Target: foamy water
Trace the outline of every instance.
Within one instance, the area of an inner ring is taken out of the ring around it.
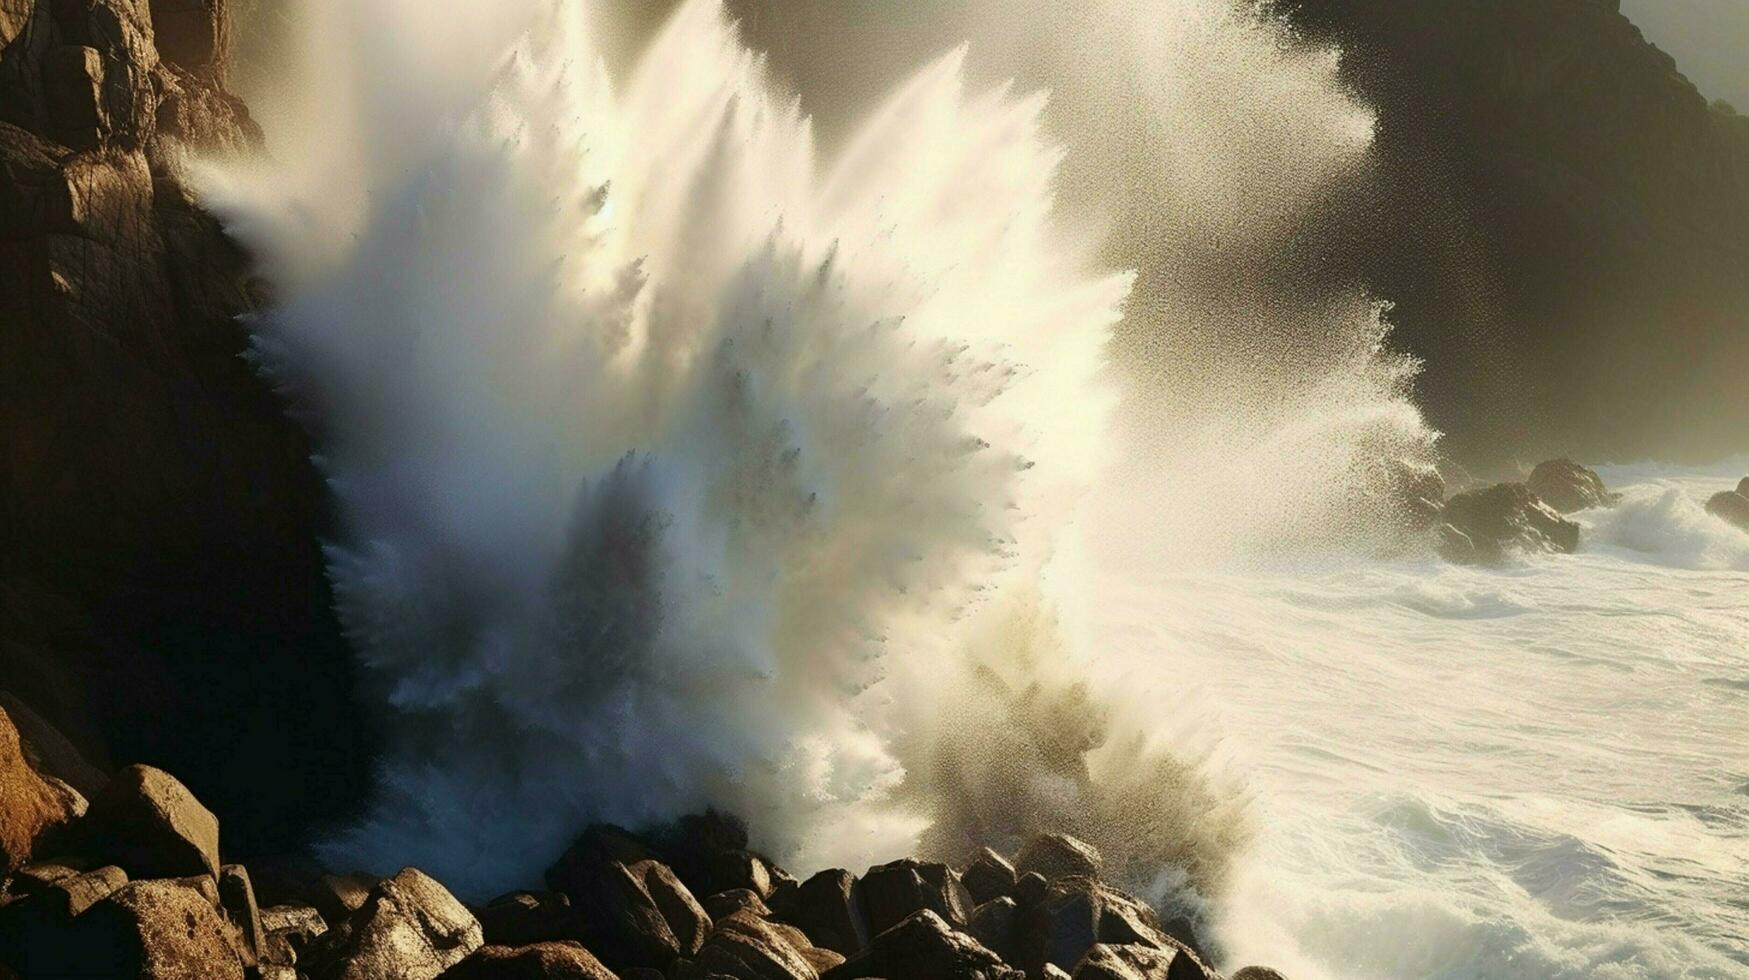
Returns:
[[[1705,515],[1700,502],[1749,471],[1749,460],[1680,475],[1654,466],[1602,470],[1627,497],[1617,509],[1578,515],[1588,532],[1582,554],[1532,560],[1501,570],[1460,568],[1429,560],[1305,559],[1266,571],[1163,570],[1133,554],[1102,567],[1094,617],[1104,653],[1182,713],[1218,733],[1221,764],[1244,774],[1258,836],[1219,909],[1220,932],[1234,963],[1269,961],[1294,978],[1654,978],[1749,977],[1749,536]]]

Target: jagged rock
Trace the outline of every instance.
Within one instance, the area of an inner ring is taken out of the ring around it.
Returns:
[[[308,956],[306,973],[314,980],[433,980],[484,945],[479,923],[442,885],[416,869],[409,868],[378,884],[362,907],[315,942]]]
[[[26,758],[19,734],[7,713],[0,710],[0,878],[28,862],[37,848],[86,812],[86,801],[75,789],[60,780],[40,774]]]
[[[242,980],[246,972],[234,946],[230,929],[211,899],[211,894],[180,881],[135,881],[122,887],[75,920],[70,934],[74,943],[72,975],[138,978],[145,980]],[[36,972],[27,966],[23,971],[27,977]]]
[[[517,947],[488,945],[481,948],[443,975],[448,980],[619,980],[579,942],[546,942]]]
[[[197,875],[216,877],[219,870],[219,825],[217,819],[174,776],[150,766],[133,765],[117,773],[91,806],[84,828],[94,852],[120,865],[136,878],[173,878]]]
[[[265,943],[265,936],[253,884],[246,868],[241,865],[232,864],[221,867],[217,882],[217,888],[220,908],[234,928],[239,939],[240,958],[246,967],[256,967]]]
[[[577,940],[583,935],[581,922],[568,896],[559,892],[517,892],[495,899],[477,913],[486,943],[496,946],[518,947],[551,941]]]
[[[329,928],[336,926],[348,918],[364,905],[380,881],[376,877],[361,873],[322,874],[304,895],[304,900],[318,911]]]
[[[1611,506],[1620,500],[1620,494],[1610,492],[1595,471],[1563,458],[1540,463],[1532,471],[1526,482],[1531,492],[1559,513],[1566,514],[1594,508]]]
[[[772,911],[756,893],[749,889],[732,889],[711,895],[703,899],[701,903],[703,907],[713,920],[744,910],[761,917],[768,917],[772,915]]]
[[[1247,966],[1232,975],[1231,980],[1287,980],[1284,976],[1274,969],[1260,966]]]
[[[1014,866],[998,853],[986,847],[967,864],[960,877],[975,906],[980,905],[1011,893],[1015,885],[1016,875]]]
[[[1502,560],[1510,549],[1571,553],[1578,548],[1580,526],[1564,518],[1543,502],[1523,484],[1499,484],[1482,490],[1459,494],[1448,500],[1442,513],[1443,522],[1456,534],[1441,533],[1442,555],[1455,563],[1493,563]]]
[[[627,869],[652,899],[677,941],[680,955],[689,957],[695,955],[712,929],[713,920],[688,889],[665,864],[653,860],[645,860],[632,865]]]
[[[1174,974],[1176,951],[1137,945],[1113,945],[1101,943],[1093,946],[1078,963],[1072,975],[1075,980],[1179,980]]]
[[[772,909],[774,915],[801,928],[816,945],[850,957],[866,946],[869,935],[855,876],[842,869],[831,869],[814,874]]]
[[[305,953],[314,941],[326,932],[328,927],[320,912],[311,905],[280,905],[261,909],[260,918],[264,939],[259,958],[262,965],[294,965]]]
[[[1097,849],[1085,842],[1064,834],[1051,834],[1037,837],[1027,842],[1013,863],[1018,874],[1037,872],[1049,882],[1063,877],[1074,876],[1097,877],[1102,869],[1102,859]]]
[[[998,956],[971,937],[954,930],[934,911],[925,909],[912,915],[894,927],[877,935],[866,950],[826,973],[822,980],[851,980],[855,978],[933,978],[937,980],[1021,980],[1024,974],[1002,962]]]
[[[1015,963],[1020,959],[1019,932],[1020,912],[1014,900],[1005,895],[979,905],[972,914],[965,931],[980,943],[994,952],[1006,962]]]
[[[946,865],[903,859],[869,869],[858,884],[858,895],[869,933],[878,935],[921,910],[932,910],[952,927],[960,929],[966,922],[970,903],[963,887]]]
[[[19,697],[7,691],[0,691],[0,711],[8,716],[18,733],[25,758],[39,773],[57,778],[71,786],[88,800],[97,795],[108,781],[108,775],[90,763],[70,739]],[[6,223],[4,205],[0,205],[0,225]],[[0,175],[0,195],[4,195],[4,178]]]
[[[795,927],[763,920],[749,913],[743,912],[728,916],[720,922],[694,960],[694,966],[708,974],[714,973],[743,980],[816,980],[819,974],[808,937]]]
[[[1728,491],[1715,494],[1706,504],[1707,512],[1745,531],[1749,531],[1749,495],[1739,492]]]

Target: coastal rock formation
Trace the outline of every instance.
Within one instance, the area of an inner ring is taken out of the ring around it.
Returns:
[[[223,0],[11,0],[0,5],[0,552],[0,679],[96,766],[148,758],[168,765],[231,819],[232,837],[244,852],[287,846],[311,821],[336,815],[367,781],[370,726],[353,705],[353,666],[334,619],[319,542],[329,525],[326,495],[306,438],[242,355],[247,336],[234,317],[257,307],[247,259],[196,201],[185,176],[189,156],[253,153],[263,141],[243,104],[224,90],[228,12]]]
[[[1500,562],[1512,551],[1537,551],[1571,553],[1578,548],[1580,527],[1544,503],[1525,484],[1496,484],[1485,489],[1459,494],[1447,501],[1443,510],[1439,541],[1440,554],[1448,560],[1460,564],[1488,564]]]
[[[28,863],[40,843],[84,814],[88,803],[76,790],[54,777],[42,775],[27,759],[19,733],[5,710],[0,710],[0,873],[9,873]]]
[[[1021,980],[1025,977],[1220,980],[1189,935],[1175,935],[1145,903],[1098,879],[1098,853],[1086,843],[1060,833],[1030,839],[1015,860],[986,848],[957,867],[902,859],[855,874],[832,868],[798,883],[778,866],[746,849],[744,827],[715,813],[643,836],[605,825],[586,828],[549,876],[566,885],[567,893],[518,892],[470,910],[433,878],[410,867],[383,881],[360,875],[320,875],[292,889],[312,901],[259,907],[248,868],[218,862],[219,827],[198,799],[167,773],[138,766],[118,773],[98,805],[68,827],[66,856],[10,868],[0,879],[0,976],[25,980],[70,976],[292,980],[492,980],[527,977],[572,980],[849,980],[867,977],[929,977],[944,980]],[[700,868],[756,868],[772,885],[770,906],[750,887],[735,887],[698,899],[678,869]],[[127,867],[102,863],[121,837],[131,841]],[[987,899],[972,910],[970,879]],[[1279,977],[1271,971],[1251,968],[1240,977]]]
[[[1378,114],[1370,177],[1330,211],[1349,215],[1319,228],[1328,263],[1318,267],[1323,280],[1344,279],[1392,301],[1393,343],[1424,361],[1417,396],[1452,456],[1470,465],[1570,451],[1592,458],[1707,458],[1739,451],[1749,409],[1749,245],[1749,118],[1708,98],[1620,12],[1619,0],[1416,0],[1270,0],[1310,39],[1341,47],[1343,80]]]
[[[1527,479],[1526,485],[1537,497],[1560,513],[1567,514],[1598,507],[1610,506],[1620,500],[1620,495],[1609,491],[1597,472],[1563,458],[1544,462],[1536,466]]]

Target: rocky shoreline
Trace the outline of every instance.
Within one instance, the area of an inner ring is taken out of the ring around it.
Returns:
[[[799,880],[748,846],[747,829],[732,818],[709,812],[641,836],[607,824],[587,827],[547,872],[541,890],[516,891],[472,908],[416,867],[386,877],[322,872],[297,861],[250,868],[224,861],[219,821],[181,782],[161,770],[137,764],[95,781],[38,726],[26,736],[0,711],[0,979],[97,977],[289,980],[479,980],[539,978],[582,980],[852,980],[1011,980],[1071,977],[1081,980],[1219,980],[1186,922],[1164,922],[1148,904],[1102,880],[1099,851],[1066,834],[1035,837],[1010,858],[986,848],[959,866],[903,859],[855,873],[833,868]],[[1273,970],[1250,966],[1231,980],[1280,980]],[[88,781],[90,801],[58,772]]]

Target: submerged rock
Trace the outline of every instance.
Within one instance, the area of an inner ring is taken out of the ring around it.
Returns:
[[[1608,491],[1600,476],[1594,471],[1564,458],[1544,462],[1535,466],[1526,482],[1527,487],[1544,502],[1560,513],[1566,514],[1594,508],[1611,506],[1620,501],[1620,494]]]
[[[1721,492],[1710,498],[1706,505],[1707,512],[1745,531],[1749,531],[1749,496],[1740,490]],[[1749,479],[1745,479],[1745,484],[1749,484]]]
[[[1448,500],[1442,512],[1439,544],[1441,557],[1459,564],[1497,563],[1511,550],[1571,553],[1578,548],[1580,530],[1579,525],[1563,517],[1542,501],[1524,484],[1499,484],[1485,489],[1456,495]]]

